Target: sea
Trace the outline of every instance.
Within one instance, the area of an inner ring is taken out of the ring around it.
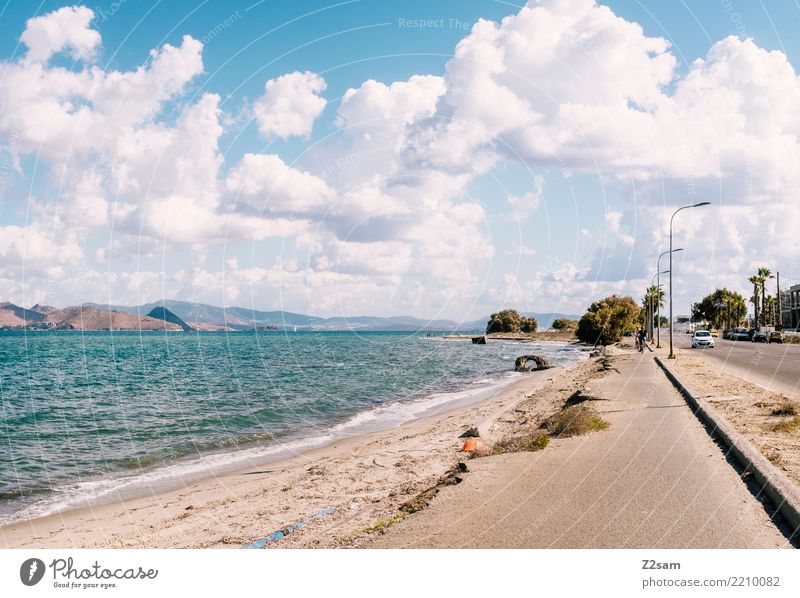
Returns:
[[[485,345],[441,340],[441,333],[415,333],[278,331],[256,332],[46,332],[0,331],[0,525],[75,508],[171,490],[202,478],[279,460],[342,438],[387,428],[491,396],[523,374],[513,373],[515,357],[533,352],[561,365],[570,365],[588,356],[585,347],[563,343],[491,342]]]

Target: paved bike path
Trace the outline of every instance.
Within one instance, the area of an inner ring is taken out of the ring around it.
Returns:
[[[511,454],[469,461],[470,472],[462,483],[439,494],[427,509],[403,520],[368,545],[374,547],[712,548],[770,548],[791,546],[764,509],[679,395],[656,366],[650,353],[631,353],[615,360],[619,373],[589,383],[590,393],[604,400],[591,402],[612,425],[608,430],[574,438],[554,440],[544,452]]]

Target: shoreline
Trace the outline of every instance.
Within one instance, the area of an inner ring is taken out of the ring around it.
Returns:
[[[577,346],[589,346],[579,340],[576,336],[573,331],[543,331],[534,333],[475,333],[471,334],[467,333],[455,333],[432,337],[426,340],[436,340],[454,342],[459,342],[471,341],[476,337],[485,337],[486,342],[515,342],[524,344],[527,343],[556,343]]]
[[[281,463],[347,439],[364,436],[475,404],[493,397],[519,380],[521,374],[510,371],[487,383],[480,379],[468,382],[456,390],[432,392],[422,396],[390,403],[352,414],[348,418],[325,429],[315,428],[312,434],[287,437],[281,440],[268,443],[248,443],[236,449],[218,450],[180,458],[172,462],[132,472],[117,472],[106,476],[86,479],[63,485],[63,492],[32,503],[3,516],[7,521],[0,520],[0,530],[28,521],[45,518],[76,510],[101,507],[106,505],[130,501],[146,496],[160,495],[179,490],[188,484]],[[81,495],[81,486],[98,488],[90,495]]]
[[[336,504],[336,517],[363,517],[365,522],[373,519],[381,501],[406,494],[411,495],[440,475],[458,459],[461,442],[457,436],[469,427],[478,426],[483,437],[500,415],[547,383],[590,361],[582,360],[575,364],[527,374],[498,388],[487,397],[460,403],[456,401],[437,407],[422,417],[391,427],[340,438],[324,445],[267,463],[252,464],[226,473],[183,482],[180,488],[167,491],[152,491],[136,498],[119,497],[105,504],[81,507],[5,525],[0,530],[4,547],[106,547],[240,547],[286,525]]]
[[[494,366],[445,381],[441,379],[432,387],[402,394],[395,399],[375,401],[359,406],[356,411],[331,416],[326,422],[300,422],[276,435],[260,440],[230,443],[227,447],[218,447],[203,451],[197,449],[172,460],[158,461],[141,468],[115,468],[103,474],[51,482],[48,490],[35,495],[11,497],[0,505],[0,528],[76,509],[101,506],[106,503],[125,501],[181,489],[188,484],[210,477],[219,477],[249,468],[266,466],[330,444],[345,438],[377,431],[481,401],[493,396],[515,381],[521,374],[508,369],[512,361],[502,361],[511,359],[501,344],[490,353],[497,362]],[[587,353],[565,343],[541,343],[541,350],[558,364],[566,366],[585,360]],[[475,357],[484,362],[480,350]],[[196,440],[201,443],[206,439],[199,435]]]

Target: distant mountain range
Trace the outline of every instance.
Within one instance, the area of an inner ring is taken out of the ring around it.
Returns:
[[[95,330],[115,329],[220,330],[284,329],[313,330],[411,331],[484,331],[489,317],[461,323],[451,320],[427,320],[409,316],[377,317],[363,316],[326,318],[283,311],[263,311],[240,307],[222,308],[205,304],[167,300],[136,306],[118,306],[89,303],[60,310],[50,306],[37,306],[27,309],[8,303],[0,303],[0,327],[22,327]],[[522,315],[536,318],[540,329],[550,328],[554,319],[561,317],[576,319],[580,316],[567,314],[526,312]]]

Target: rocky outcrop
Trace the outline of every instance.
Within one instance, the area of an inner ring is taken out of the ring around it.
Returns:
[[[194,330],[185,321],[168,309],[164,307],[154,307],[147,315],[147,317],[163,321],[180,326],[182,330],[187,331]]]
[[[548,360],[536,355],[524,355],[517,358],[515,362],[515,371],[520,372],[526,372],[544,370],[552,367],[552,364]],[[533,362],[535,366],[527,366],[528,362]]]
[[[478,337],[473,337],[472,339],[472,343],[475,344],[486,344],[486,336],[480,336]]]

